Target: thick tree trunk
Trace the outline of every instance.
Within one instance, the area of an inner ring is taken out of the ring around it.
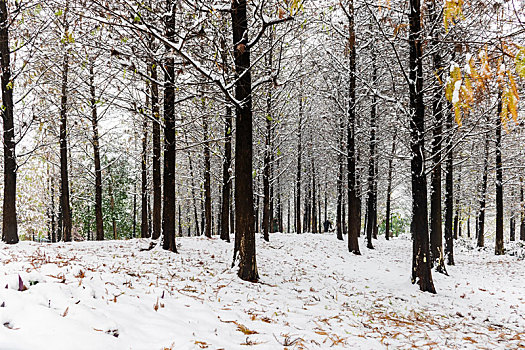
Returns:
[[[230,106],[226,106],[225,126],[225,130],[224,134],[225,140],[224,148],[223,171],[222,196],[221,221],[221,227],[220,238],[230,243],[230,217],[229,219],[230,207],[231,183],[230,179],[231,175],[230,173],[232,156],[231,153],[232,129],[232,111]]]
[[[425,169],[424,150],[424,120],[423,77],[422,62],[423,56],[421,39],[421,9],[420,0],[410,0],[409,31],[409,41],[410,53],[409,62],[410,70],[409,77],[411,122],[410,120],[411,138],[411,168],[413,208],[411,230],[414,238],[413,245],[412,283],[418,283],[421,291],[436,293],[431,272],[428,229],[427,190]]]
[[[164,147],[163,202],[162,221],[163,249],[168,250],[173,252],[177,252],[175,240],[176,216],[175,184],[176,150],[175,109],[175,88],[174,84],[175,80],[175,65],[173,56],[166,58],[164,62],[164,70],[165,74],[164,81],[164,116],[165,128]],[[175,37],[175,8],[176,4],[174,0],[166,0],[168,14],[165,17],[165,24],[166,36],[168,40],[174,41]]]
[[[152,158],[153,205],[152,216],[152,239],[157,239],[160,237],[162,228],[162,183],[161,179],[162,175],[161,168],[161,135],[160,116],[159,93],[158,76],[156,64],[152,62],[149,67],[151,79],[151,104],[153,121],[152,124],[152,147],[153,151]]]
[[[347,182],[348,212],[348,223],[349,227],[348,236],[348,251],[354,254],[360,255],[358,240],[361,223],[361,207],[360,200],[357,193],[358,183],[356,171],[357,158],[355,148],[356,98],[356,42],[354,4],[353,0],[350,0],[348,5],[349,35],[349,85],[349,101],[348,112],[347,135]]]
[[[235,65],[235,96],[237,101],[241,101],[242,105],[236,106],[235,181],[236,231],[240,241],[239,248],[239,269],[238,274],[241,279],[249,281],[257,281],[259,277],[256,262],[256,247],[254,227],[254,214],[252,168],[253,144],[252,105],[252,97],[250,53],[248,42],[247,0],[237,0],[232,2],[231,12]]]
[[[100,155],[99,135],[98,126],[98,117],[96,103],[97,103],[94,70],[95,58],[90,58],[89,69],[90,76],[89,80],[90,90],[91,119],[93,135],[92,138],[95,172],[95,212],[96,234],[96,240],[104,240],[103,214],[102,213],[102,173]]]
[[[4,191],[2,233],[2,240],[9,244],[15,244],[19,242],[18,234],[16,204],[16,185],[17,169],[15,148],[14,115],[13,88],[11,69],[9,37],[8,1],[0,1],[0,40],[1,72],[2,106],[1,112],[2,116],[3,126],[4,158]]]
[[[502,145],[501,128],[502,124],[500,116],[502,108],[501,92],[498,97],[498,112],[496,122],[496,227],[495,250],[495,255],[503,255],[505,252],[504,248],[503,235],[503,180],[502,157]]]

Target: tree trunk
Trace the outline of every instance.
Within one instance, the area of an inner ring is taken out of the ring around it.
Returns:
[[[435,125],[433,129],[432,154],[432,163],[433,167],[431,175],[430,224],[430,242],[431,264],[436,266],[436,271],[444,273],[446,270],[444,261],[443,248],[442,215],[442,179],[441,154],[443,123],[443,88],[435,81],[435,86],[433,90],[432,103],[432,108],[433,118]],[[437,75],[439,81],[442,81],[443,73],[443,66],[441,54],[438,48],[440,37],[440,32],[435,29],[432,38],[432,45],[434,49],[432,56],[432,68]],[[430,22],[436,22],[439,11],[436,0],[431,0],[429,3],[429,10]]]
[[[269,242],[269,235],[271,222],[270,207],[270,169],[271,155],[272,139],[271,141],[272,133],[272,87],[268,84],[266,95],[266,116],[265,121],[266,127],[265,144],[263,178],[263,214],[262,227],[264,240]],[[272,51],[268,52],[269,58],[266,58],[267,69],[271,71],[272,67]]]
[[[391,216],[391,200],[392,186],[392,182],[393,162],[395,153],[396,141],[397,133],[394,133],[392,141],[392,145],[391,156],[389,160],[388,167],[387,199],[386,200],[386,214],[385,221],[386,219],[385,228],[385,236],[386,240],[389,240],[391,236],[390,230]]]
[[[314,159],[312,156],[312,191],[311,210],[312,216],[311,220],[312,224],[312,228],[311,232],[313,233],[317,233],[317,214],[316,193],[316,179],[315,166]]]
[[[302,232],[301,227],[301,168],[302,164],[301,160],[302,154],[302,130],[303,108],[303,98],[301,93],[299,99],[299,121],[298,130],[297,165],[296,190],[295,214],[296,226],[296,231],[298,234]]]
[[[162,221],[163,249],[168,250],[173,252],[177,252],[175,240],[176,214],[175,187],[176,147],[175,140],[176,136],[175,113],[175,89],[174,85],[175,79],[175,65],[173,56],[168,56],[164,62],[164,70],[165,74],[164,81],[164,116],[165,128],[164,147],[163,202]],[[176,4],[174,0],[166,0],[168,14],[165,17],[165,22],[166,38],[171,41],[175,41],[175,8]],[[166,48],[169,52],[169,47]]]
[[[520,178],[520,240],[525,241],[525,221],[524,202],[523,180],[524,179]]]
[[[254,213],[252,167],[253,145],[252,104],[252,95],[250,53],[248,42],[247,0],[238,0],[232,2],[231,12],[235,65],[235,96],[237,101],[241,101],[242,105],[236,106],[235,181],[236,231],[239,235],[240,242],[238,246],[239,260],[239,269],[238,274],[241,279],[248,281],[257,281],[259,277],[256,262],[256,247],[254,227]]]
[[[14,115],[13,86],[11,71],[10,49],[9,42],[9,30],[8,1],[0,1],[0,36],[1,74],[2,102],[3,107],[1,110],[3,124],[4,148],[4,194],[3,209],[2,240],[9,244],[15,244],[19,242],[18,234],[16,204],[16,185],[17,169],[15,148]]]
[[[60,106],[60,159],[61,181],[61,196],[62,218],[62,237],[65,242],[68,242],[72,240],[72,224],[69,189],[68,168],[68,156],[67,133],[67,126],[68,82],[69,58],[69,51],[65,48],[63,59],[62,68],[61,101]],[[68,34],[69,26],[67,20],[67,16],[68,6],[66,6],[66,10],[64,14],[64,32]]]
[[[199,222],[197,204],[197,199],[195,189],[195,179],[193,167],[192,157],[190,152],[188,149],[188,160],[190,173],[191,183],[191,191],[193,202],[193,210],[194,218],[196,229],[196,236],[200,236]],[[184,135],[186,143],[188,145],[187,136],[185,133]]]
[[[98,117],[96,104],[97,102],[95,86],[95,77],[94,70],[95,58],[90,58],[89,69],[90,76],[89,81],[90,89],[91,119],[93,135],[92,138],[95,172],[95,212],[96,234],[96,240],[104,240],[103,214],[102,213],[102,173],[100,155],[99,135],[98,128]]]
[[[204,191],[205,201],[204,203],[205,211],[204,215],[205,219],[205,227],[204,231],[206,237],[211,238],[212,234],[212,214],[211,191],[211,163],[210,150],[208,130],[209,129],[208,122],[208,118],[206,113],[204,109],[204,95],[202,95],[203,105],[203,127],[204,145],[203,143],[204,151]]]
[[[230,220],[229,216],[230,210],[230,196],[231,190],[230,186],[231,184],[230,177],[231,159],[232,123],[232,111],[230,106],[226,106],[225,127],[225,131],[224,135],[225,139],[224,149],[223,170],[222,197],[221,220],[221,227],[220,238],[230,243]]]
[[[436,292],[434,286],[431,271],[428,228],[427,193],[424,153],[424,102],[422,61],[423,57],[421,38],[421,10],[420,0],[410,0],[409,29],[409,42],[410,52],[409,63],[410,69],[409,78],[411,122],[410,120],[411,138],[411,168],[413,212],[411,228],[413,239],[412,283],[418,283],[421,290],[432,293]]]
[[[445,253],[448,265],[454,265],[453,244],[453,177],[453,150],[452,146],[453,140],[453,115],[449,110],[446,122],[446,128],[449,134],[448,139],[446,158],[446,168],[445,191],[445,223],[444,227],[445,247]]]
[[[161,170],[161,135],[160,116],[159,93],[158,76],[156,64],[152,62],[149,67],[151,79],[151,104],[153,121],[152,124],[152,150],[153,148],[152,163],[153,207],[152,214],[152,239],[157,239],[160,237],[162,228],[162,183],[161,179],[162,175]]]
[[[479,213],[477,219],[476,229],[477,243],[477,247],[484,247],[484,229],[485,219],[486,199],[488,179],[489,155],[489,145],[490,141],[488,132],[485,135],[485,152],[483,173],[482,178],[480,198],[479,205],[480,203]]]
[[[347,180],[348,212],[348,222],[349,226],[348,237],[348,251],[354,254],[360,255],[358,240],[361,223],[361,207],[357,192],[358,183],[356,171],[357,158],[356,154],[355,145],[356,103],[356,49],[355,44],[356,38],[354,12],[354,1],[350,0],[348,9],[349,31],[349,90],[349,99],[347,133]]]
[[[336,156],[338,157],[339,169],[337,175],[337,195],[336,218],[336,231],[337,239],[343,240],[343,216],[342,212],[343,200],[343,182],[344,162],[344,158],[342,152],[344,132],[344,123],[342,118],[340,118],[340,130],[339,144],[341,148],[341,152]]]
[[[495,255],[502,255],[506,252],[504,250],[503,233],[503,174],[502,165],[501,126],[502,122],[500,117],[502,108],[501,92],[498,97],[498,111],[496,123],[496,228],[495,251]]]
[[[510,237],[510,241],[515,241],[516,239],[515,232],[515,220],[514,213],[511,213],[510,224],[509,222]]]
[[[148,159],[147,155],[148,149],[147,145],[148,141],[148,124],[146,116],[144,116],[143,119],[142,147],[141,162],[141,238],[146,238],[150,236],[148,221],[148,205],[147,164]],[[149,97],[147,97],[146,107],[149,105]]]
[[[55,180],[54,176],[51,176],[50,180],[51,184],[51,240],[52,244],[57,242],[56,223],[55,201]]]
[[[372,241],[373,234],[376,224],[376,200],[377,194],[375,191],[375,173],[376,165],[375,167],[376,149],[376,107],[377,103],[375,93],[372,98],[372,102],[370,118],[370,137],[369,148],[370,152],[369,157],[368,191],[368,198],[367,202],[368,206],[367,211],[367,228],[366,232],[367,242],[367,248],[374,249]],[[372,84],[374,84],[377,78],[377,71],[375,63],[375,55],[373,55],[372,72]]]
[[[110,203],[111,217],[112,223],[113,239],[117,241],[117,230],[115,214],[115,205],[113,187],[113,178],[111,174],[110,168],[108,168],[109,174],[109,188],[108,188],[110,199]]]

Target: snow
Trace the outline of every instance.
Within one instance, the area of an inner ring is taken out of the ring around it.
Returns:
[[[87,349],[246,349],[278,349],[287,344],[289,349],[343,348],[362,349],[407,348],[478,348],[507,349],[525,346],[525,257],[523,243],[506,244],[512,255],[494,256],[492,246],[478,250],[472,241],[456,240],[456,266],[447,266],[449,276],[433,273],[438,294],[423,293],[410,283],[411,241],[405,236],[386,242],[383,237],[373,243],[377,249],[367,250],[361,237],[362,257],[348,254],[345,242],[338,241],[333,234],[272,234],[270,244],[258,239],[258,265],[261,283],[250,283],[239,280],[231,267],[232,245],[215,238],[178,238],[179,255],[157,249],[140,251],[150,244],[147,240],[47,244],[24,242],[14,246],[0,244],[0,349]],[[27,290],[19,291],[19,275]]]

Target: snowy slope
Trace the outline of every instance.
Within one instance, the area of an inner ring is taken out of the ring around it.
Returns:
[[[375,241],[376,249],[369,251],[361,241],[362,257],[347,254],[345,242],[337,241],[333,235],[297,234],[272,234],[270,243],[259,240],[257,249],[261,284],[241,282],[231,268],[232,246],[215,238],[178,238],[180,254],[172,254],[161,250],[139,251],[149,245],[147,240],[45,244],[25,242],[15,246],[0,245],[0,349],[246,349],[298,349],[335,348],[369,349],[398,348],[470,348],[511,349],[525,346],[525,261],[517,256],[494,257],[491,248],[479,251],[471,247],[470,242],[460,241],[456,248],[456,266],[448,267],[449,276],[433,273],[438,295],[422,294],[410,282],[411,241],[403,237],[387,242],[382,239]],[[512,251],[520,250],[516,243]]]

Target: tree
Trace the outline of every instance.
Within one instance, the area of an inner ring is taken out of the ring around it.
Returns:
[[[14,113],[13,91],[14,87],[11,72],[11,55],[9,37],[9,29],[10,27],[7,1],[0,1],[0,51],[2,72],[1,77],[2,101],[2,108],[1,110],[3,125],[4,157],[4,192],[3,211],[2,240],[9,244],[15,244],[19,242],[16,207],[16,173],[17,169],[15,148]]]
[[[409,74],[410,105],[411,153],[412,211],[412,218],[411,229],[413,240],[412,283],[418,283],[421,290],[432,293],[436,293],[431,274],[427,213],[427,193],[424,154],[424,124],[423,75],[422,62],[423,56],[421,38],[421,5],[419,0],[410,0],[409,29],[409,44],[410,50],[409,65],[410,69]]]

